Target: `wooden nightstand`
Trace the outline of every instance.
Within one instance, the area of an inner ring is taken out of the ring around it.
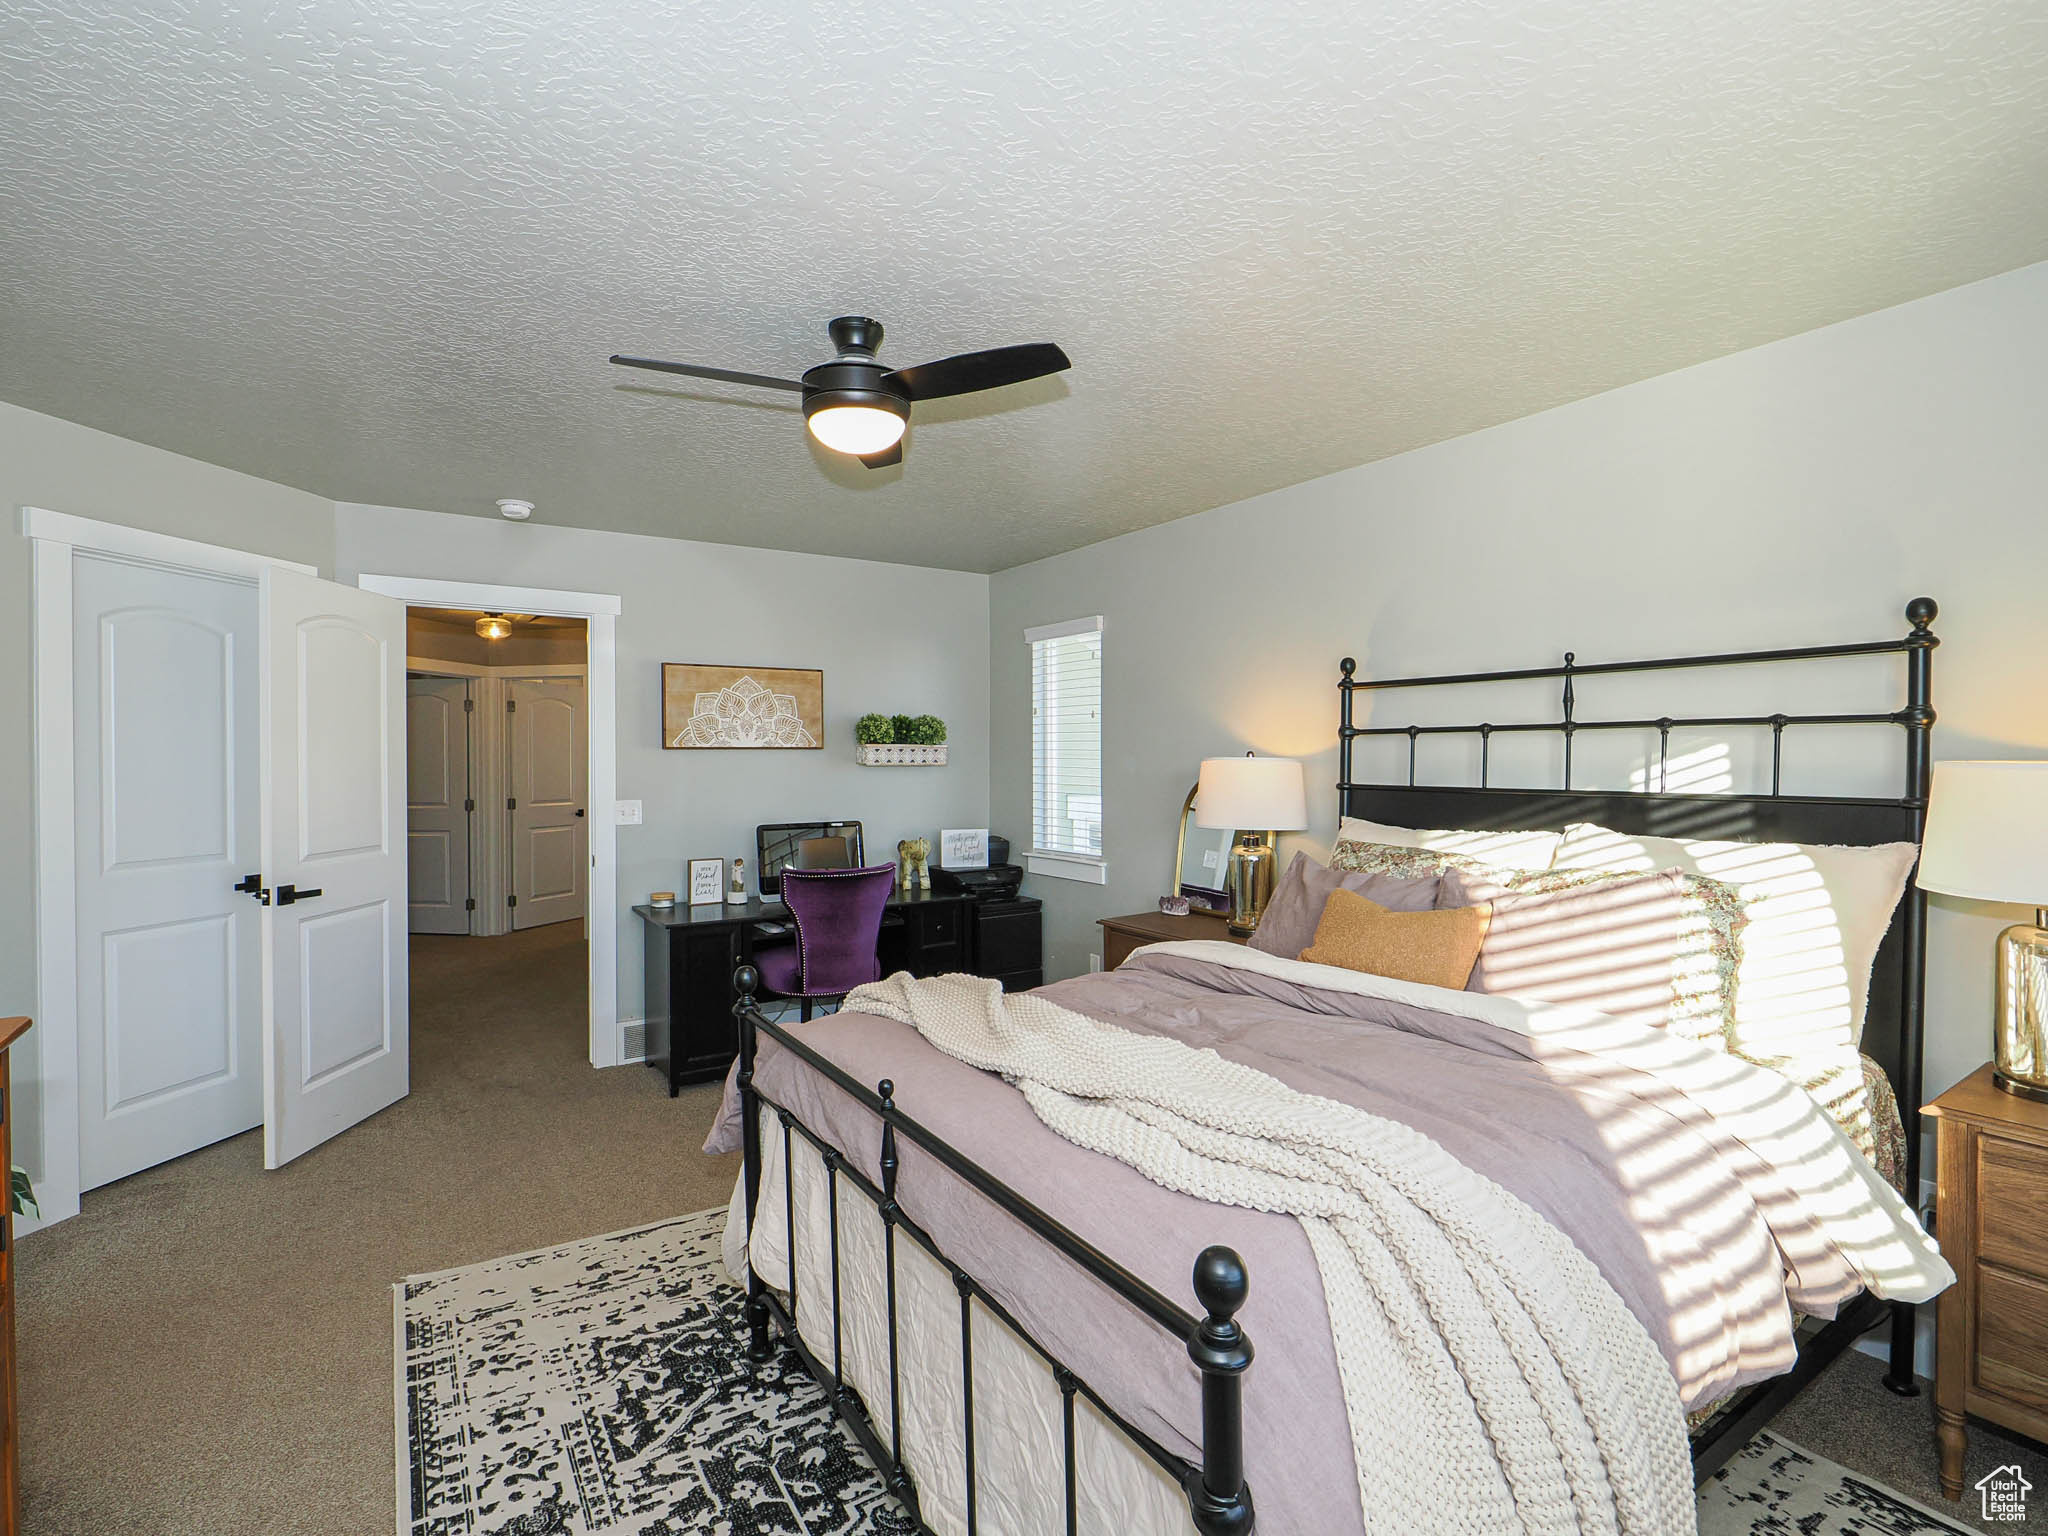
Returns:
[[[1967,1415],[1974,1415],[2039,1440],[2048,1440],[2048,1106],[1995,1088],[1989,1064],[1940,1096],[1925,1112],[1938,1121],[1937,1237],[1944,1255],[1959,1276],[1956,1284],[1938,1298],[1936,1407],[1942,1489],[1951,1500],[1962,1495]]]
[[[1099,919],[1104,936],[1103,966],[1105,970],[1115,970],[1135,949],[1154,943],[1178,940],[1211,939],[1240,944],[1247,940],[1229,933],[1227,918],[1220,914],[1195,911],[1185,916],[1173,916],[1156,911]]]

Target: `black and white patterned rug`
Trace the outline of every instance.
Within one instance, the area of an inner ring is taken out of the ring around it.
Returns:
[[[1923,1505],[1766,1431],[1759,1434],[1699,1489],[1699,1536],[1952,1536],[1971,1536],[1970,1531]]]
[[[914,1529],[831,1410],[828,1398],[785,1350],[761,1367],[747,1359],[741,1301],[720,1260],[723,1209],[402,1282],[396,1293],[398,1536],[899,1536]],[[1700,1490],[1700,1536],[1946,1536],[1963,1528],[1845,1469],[1767,1434],[1758,1437]]]
[[[741,1294],[720,1260],[721,1208],[645,1228],[407,1280],[396,1288],[399,1536],[879,1536],[913,1530],[829,1405],[829,1399],[785,1350],[758,1367],[746,1355]]]

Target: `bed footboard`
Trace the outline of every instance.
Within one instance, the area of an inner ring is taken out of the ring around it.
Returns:
[[[1082,1396],[1135,1447],[1172,1475],[1186,1492],[1192,1523],[1201,1536],[1252,1536],[1255,1526],[1252,1495],[1244,1474],[1241,1387],[1254,1351],[1235,1315],[1248,1295],[1248,1279],[1241,1258],[1226,1246],[1205,1247],[1193,1267],[1193,1287],[1205,1316],[1186,1311],[903,1112],[887,1079],[871,1091],[760,1012],[755,1001],[759,973],[745,964],[734,973],[744,1147],[744,1198],[750,1238],[761,1198],[763,1111],[772,1112],[783,1131],[783,1197],[794,1206],[791,1152],[798,1137],[817,1150],[830,1187],[833,1359],[815,1357],[796,1330],[796,1223],[788,1209],[789,1285],[779,1297],[749,1261],[747,1315],[752,1356],[766,1360],[775,1348],[771,1327],[829,1393],[838,1412],[891,1488],[923,1526],[916,1487],[903,1461],[897,1338],[896,1245],[900,1237],[918,1245],[949,1272],[960,1297],[966,1530],[976,1530],[973,1304],[979,1303],[1043,1360],[1059,1390],[1064,1424],[1063,1488],[1066,1531],[1074,1536],[1078,1514],[1074,1400]],[[1173,1336],[1183,1340],[1202,1378],[1202,1459],[1195,1465],[1167,1450],[1122,1417],[1074,1371],[1044,1348],[975,1278],[959,1268],[897,1204],[898,1137],[906,1138]],[[838,1196],[846,1185],[872,1202],[882,1225],[888,1318],[888,1424],[881,1427],[846,1381],[840,1352]],[[871,1178],[754,1084],[755,1051],[764,1032],[877,1116],[883,1126],[876,1177]]]

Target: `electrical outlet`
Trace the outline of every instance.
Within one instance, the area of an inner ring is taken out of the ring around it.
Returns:
[[[640,799],[622,800],[615,801],[616,811],[615,824],[623,826],[636,826],[643,824],[643,803]]]
[[[1103,969],[1101,953],[1090,952],[1089,958],[1089,972],[1099,972]]]

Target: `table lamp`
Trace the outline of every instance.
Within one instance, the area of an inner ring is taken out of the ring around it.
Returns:
[[[1275,871],[1274,834],[1280,831],[1300,831],[1307,827],[1304,773],[1299,760],[1258,757],[1248,753],[1240,757],[1207,758],[1201,762],[1196,797],[1196,822],[1201,828],[1234,831],[1239,835],[1230,855],[1227,882],[1230,899],[1229,932],[1245,937],[1255,932],[1273,888]]]
[[[1978,900],[2035,907],[2034,922],[2008,926],[1996,940],[1995,1082],[2002,1090],[2048,1102],[2048,761],[1951,761],[1935,764],[1917,884],[1925,890]]]

